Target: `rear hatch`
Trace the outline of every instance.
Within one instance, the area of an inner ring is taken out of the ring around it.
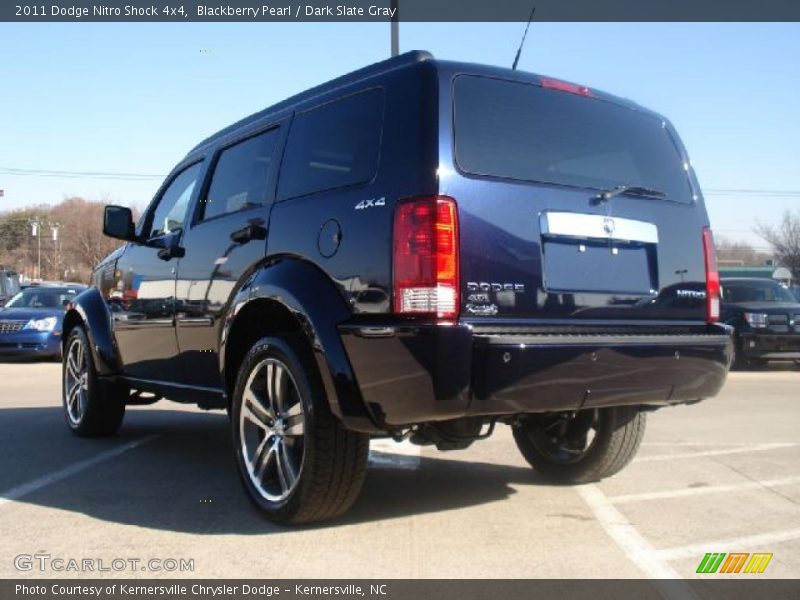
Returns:
[[[462,318],[493,323],[504,320],[591,321],[683,321],[703,322],[706,318],[706,274],[702,231],[708,220],[685,151],[671,125],[654,113],[607,95],[572,84],[528,75],[525,81],[463,74],[453,77],[452,123],[454,128],[451,152],[453,159],[451,175],[442,178],[440,192],[456,199],[459,210]]]

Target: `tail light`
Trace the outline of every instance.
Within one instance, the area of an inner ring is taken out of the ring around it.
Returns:
[[[706,280],[706,319],[708,323],[718,322],[720,314],[720,283],[715,246],[712,232],[710,228],[704,227],[702,231],[703,239],[703,246],[705,262]]]
[[[394,309],[397,314],[425,314],[448,320],[457,318],[459,307],[458,218],[455,200],[445,196],[412,198],[397,205],[395,214],[393,238]]]

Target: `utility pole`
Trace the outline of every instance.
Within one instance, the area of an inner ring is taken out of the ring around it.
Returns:
[[[398,0],[390,0],[390,7],[392,10],[391,25],[391,57],[399,56],[399,39]]]
[[[36,278],[41,280],[41,230],[42,222],[37,218],[30,221],[31,229],[31,235],[37,238],[37,263]]]
[[[61,276],[59,268],[59,255],[58,248],[59,232],[60,224],[56,222],[50,225],[52,235],[53,245],[53,271],[55,279],[61,279]]]

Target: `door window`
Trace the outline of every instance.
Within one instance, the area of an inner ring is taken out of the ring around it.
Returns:
[[[217,161],[206,198],[202,203],[200,219],[207,219],[226,214],[261,206],[266,203],[268,195],[268,178],[278,137],[278,129],[274,128],[229,147],[222,151]]]
[[[202,163],[197,163],[187,168],[174,178],[162,195],[155,209],[149,222],[149,231],[148,238],[159,237],[173,233],[184,228],[189,205],[200,173]]]

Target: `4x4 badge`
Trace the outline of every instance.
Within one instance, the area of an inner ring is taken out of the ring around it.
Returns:
[[[360,201],[355,207],[355,210],[361,210],[374,207],[381,207],[385,206],[385,196],[377,199],[369,199]]]

